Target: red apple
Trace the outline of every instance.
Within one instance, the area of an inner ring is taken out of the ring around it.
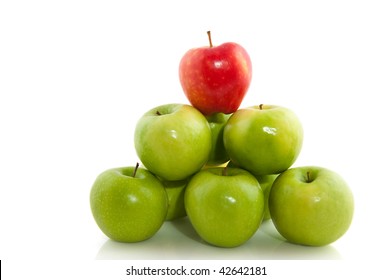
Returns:
[[[191,104],[205,115],[210,115],[214,113],[222,113],[229,114],[235,112],[239,107],[250,85],[252,74],[252,65],[249,55],[243,47],[236,43],[230,42],[217,46],[213,46],[211,41],[210,30],[208,33],[210,46],[191,49],[185,53],[180,62],[179,69],[179,76],[182,87],[186,96]]]

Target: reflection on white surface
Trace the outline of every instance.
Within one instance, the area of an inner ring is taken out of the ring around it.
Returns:
[[[188,219],[184,218],[170,222],[166,222],[155,236],[148,240],[136,243],[120,243],[108,239],[102,246],[96,256],[96,259],[107,260],[117,260],[136,259],[140,260],[151,259],[157,260],[170,259],[246,259],[267,259],[272,260],[280,259],[284,260],[295,259],[301,260],[305,259],[326,260],[342,258],[338,251],[331,245],[320,247],[311,247],[292,244],[285,241],[279,234],[274,227],[271,221],[264,222],[261,227],[253,237],[247,242],[241,246],[234,248],[221,248],[210,245],[201,240],[192,227]]]

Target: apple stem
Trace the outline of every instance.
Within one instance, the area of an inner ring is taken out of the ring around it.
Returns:
[[[136,175],[136,173],[138,169],[139,165],[139,163],[137,162],[132,175],[134,178]]]
[[[223,168],[222,172],[222,176],[227,176],[227,166]]]
[[[264,109],[263,108],[263,104],[260,104],[259,107],[260,110]]]
[[[156,114],[157,115],[159,116],[162,115],[157,109]]]
[[[207,31],[207,33],[209,41],[210,48],[214,47],[213,46],[211,36],[211,32],[209,31]]]
[[[307,171],[307,183],[310,183],[311,182],[310,177],[310,173],[311,172]]]

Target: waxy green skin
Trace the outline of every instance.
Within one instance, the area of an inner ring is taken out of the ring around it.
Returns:
[[[193,227],[203,240],[213,245],[223,247],[235,247],[244,243],[252,237],[259,227],[262,221],[264,208],[264,199],[263,192],[256,178],[247,171],[237,168],[227,168],[227,175],[222,175],[224,168],[217,167],[203,170],[193,176],[188,185],[185,192],[185,205],[188,216]]]
[[[137,123],[134,135],[134,143],[137,154],[143,164],[149,171],[166,180],[170,181],[183,180],[200,170],[207,161],[209,157],[211,149],[211,131],[208,123],[205,117],[196,109],[190,105],[178,104],[166,104],[152,109],[144,114]]]
[[[270,218],[270,213],[268,203],[269,196],[271,187],[272,187],[273,183],[279,174],[273,174],[269,175],[265,175],[255,176],[259,183],[263,191],[264,197],[264,214],[263,221],[269,220],[271,217]],[[233,167],[240,168],[236,165],[235,165],[231,160],[227,165],[227,167]]]
[[[238,110],[230,117],[224,130],[224,145],[232,161],[237,165],[249,171],[256,176],[261,175],[279,174],[289,168],[296,160],[301,150],[303,139],[303,128],[297,116],[289,109],[282,107],[270,105],[262,105],[262,109],[258,106]]]
[[[90,205],[93,216],[97,224],[104,234],[115,241],[124,242],[136,242],[145,240],[153,236],[160,228],[165,220],[168,207],[168,198],[162,183],[150,172],[142,168],[138,168],[135,178],[133,177],[134,167],[122,167],[107,170],[101,173],[96,179],[90,192]]]
[[[272,220],[278,232],[290,242],[298,244],[314,246],[323,246],[332,243],[341,237],[349,228],[353,217],[354,209],[354,200],[352,192],[347,184],[340,175],[330,170],[324,168],[313,166],[307,167],[299,167],[290,169],[278,176],[273,185],[270,192],[269,203],[269,207]]]
[[[207,116],[206,117],[210,126],[212,135],[212,146],[210,154],[207,165],[212,166],[217,166],[225,163],[229,161],[229,157],[226,150],[224,146],[223,138],[223,134],[225,126],[227,122],[231,115],[232,114],[216,113],[215,114]]]
[[[279,174],[273,174],[271,175],[266,175],[256,176],[257,179],[263,191],[265,200],[265,205],[263,221],[269,220],[271,218],[270,213],[268,200],[269,200],[270,191],[273,184],[278,175]]]
[[[168,209],[166,217],[167,221],[175,220],[186,216],[186,212],[184,202],[184,196],[186,188],[189,178],[178,181],[171,181],[161,180],[165,188],[168,198]]]

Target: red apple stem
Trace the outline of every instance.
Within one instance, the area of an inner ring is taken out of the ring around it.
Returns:
[[[207,31],[207,33],[209,41],[210,48],[214,47],[213,46],[211,36],[211,31]]]
[[[136,173],[138,169],[139,165],[139,163],[137,162],[132,175],[134,178],[136,175]]]

